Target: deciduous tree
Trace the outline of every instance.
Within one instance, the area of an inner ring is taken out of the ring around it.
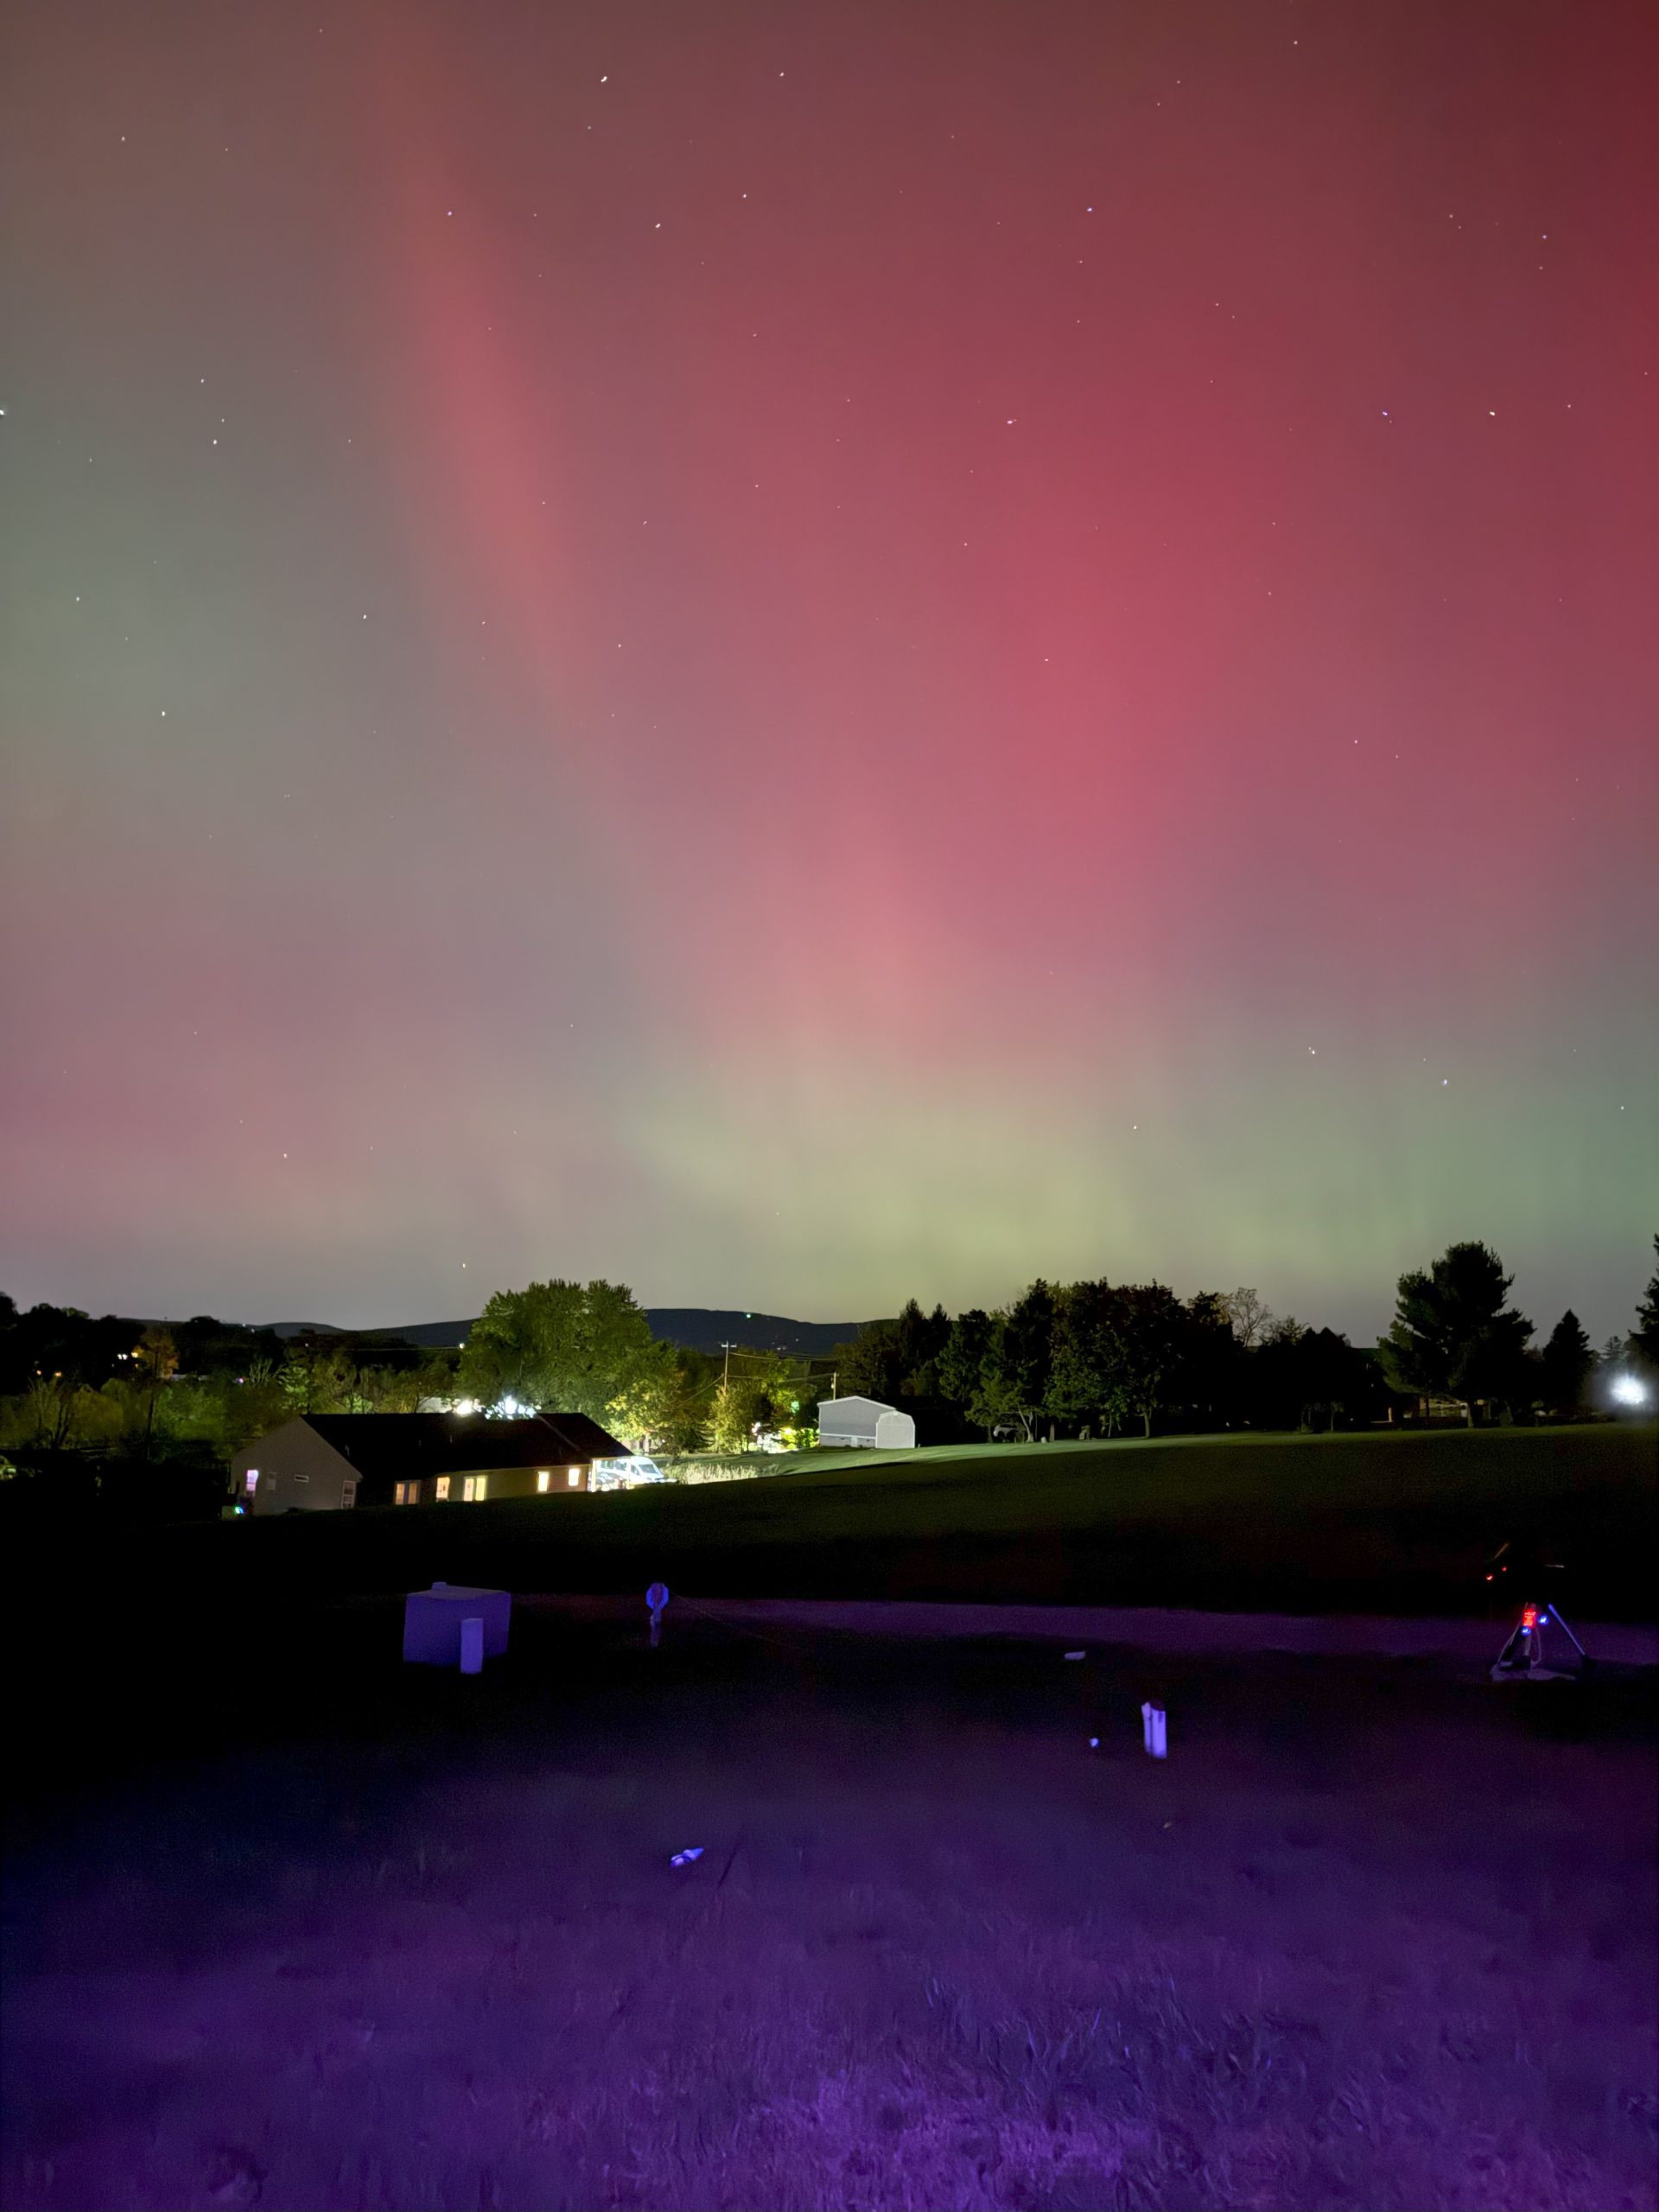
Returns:
[[[981,1408],[997,1408],[990,1421],[1013,1417],[1020,1423],[1028,1440],[1033,1436],[1035,1421],[1047,1404],[1052,1365],[1055,1294],[1046,1281],[1038,1278],[1002,1316],[992,1340],[982,1380]],[[971,1417],[984,1419],[984,1411]]]
[[[1249,1349],[1263,1342],[1274,1317],[1254,1287],[1241,1286],[1227,1294],[1224,1301],[1233,1333],[1241,1346]]]
[[[611,1404],[648,1370],[656,1351],[647,1319],[627,1287],[597,1280],[583,1285],[555,1280],[493,1295],[470,1332],[457,1370],[458,1392],[491,1408],[509,1398],[521,1405],[581,1412],[602,1422]]]
[[[940,1395],[968,1414],[977,1398],[993,1335],[992,1317],[982,1309],[969,1309],[956,1316],[935,1363]]]
[[[670,1344],[657,1343],[638,1363],[635,1372],[607,1408],[607,1422],[615,1433],[640,1451],[648,1452],[655,1449],[673,1420],[681,1391],[681,1370]]]
[[[1179,1300],[1164,1285],[1155,1284],[1116,1286],[1109,1295],[1105,1331],[1110,1378],[1129,1410],[1142,1417],[1144,1433],[1150,1437],[1153,1420],[1167,1401],[1170,1385],[1182,1356],[1187,1318]]]

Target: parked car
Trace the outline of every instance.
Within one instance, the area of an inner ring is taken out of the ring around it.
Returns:
[[[596,1459],[593,1462],[588,1488],[593,1491],[632,1488],[641,1484],[664,1482],[666,1478],[653,1459],[644,1454],[629,1454],[620,1458]]]

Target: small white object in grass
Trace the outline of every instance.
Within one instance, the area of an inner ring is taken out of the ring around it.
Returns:
[[[1065,1660],[1069,1662],[1081,1661],[1086,1658],[1086,1651],[1080,1649],[1066,1651],[1063,1656]]]
[[[706,1847],[691,1847],[672,1855],[671,1861],[671,1866],[677,1868],[693,1863],[703,1855]]]
[[[1097,1736],[1091,1736],[1089,1739],[1089,1745],[1091,1750],[1096,1750],[1100,1747],[1101,1738]]]
[[[1144,1748],[1150,1756],[1160,1759],[1166,1758],[1166,1716],[1164,1709],[1149,1702],[1144,1702],[1141,1707]]]

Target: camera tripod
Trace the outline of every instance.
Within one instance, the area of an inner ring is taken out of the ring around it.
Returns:
[[[1592,1664],[1573,1630],[1552,1605],[1527,1604],[1489,1674],[1493,1681],[1573,1681]],[[1546,1651],[1545,1630],[1553,1625],[1577,1655],[1579,1665],[1551,1663],[1555,1655]]]

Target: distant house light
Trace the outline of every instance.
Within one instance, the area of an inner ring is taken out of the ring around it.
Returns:
[[[550,1470],[541,1470],[537,1471],[537,1494],[544,1494],[549,1491],[550,1481]]]
[[[447,1475],[435,1478],[435,1497],[440,1502],[448,1500],[451,1478]]]
[[[1611,1395],[1618,1403],[1630,1408],[1645,1404],[1649,1394],[1643,1383],[1635,1376],[1624,1374],[1616,1377],[1611,1386]]]
[[[579,1487],[581,1480],[581,1467],[572,1466],[568,1469],[568,1483],[569,1487]]]
[[[245,1471],[245,1483],[246,1494],[251,1495],[256,1491],[259,1477],[259,1471],[256,1468],[250,1468]]]

